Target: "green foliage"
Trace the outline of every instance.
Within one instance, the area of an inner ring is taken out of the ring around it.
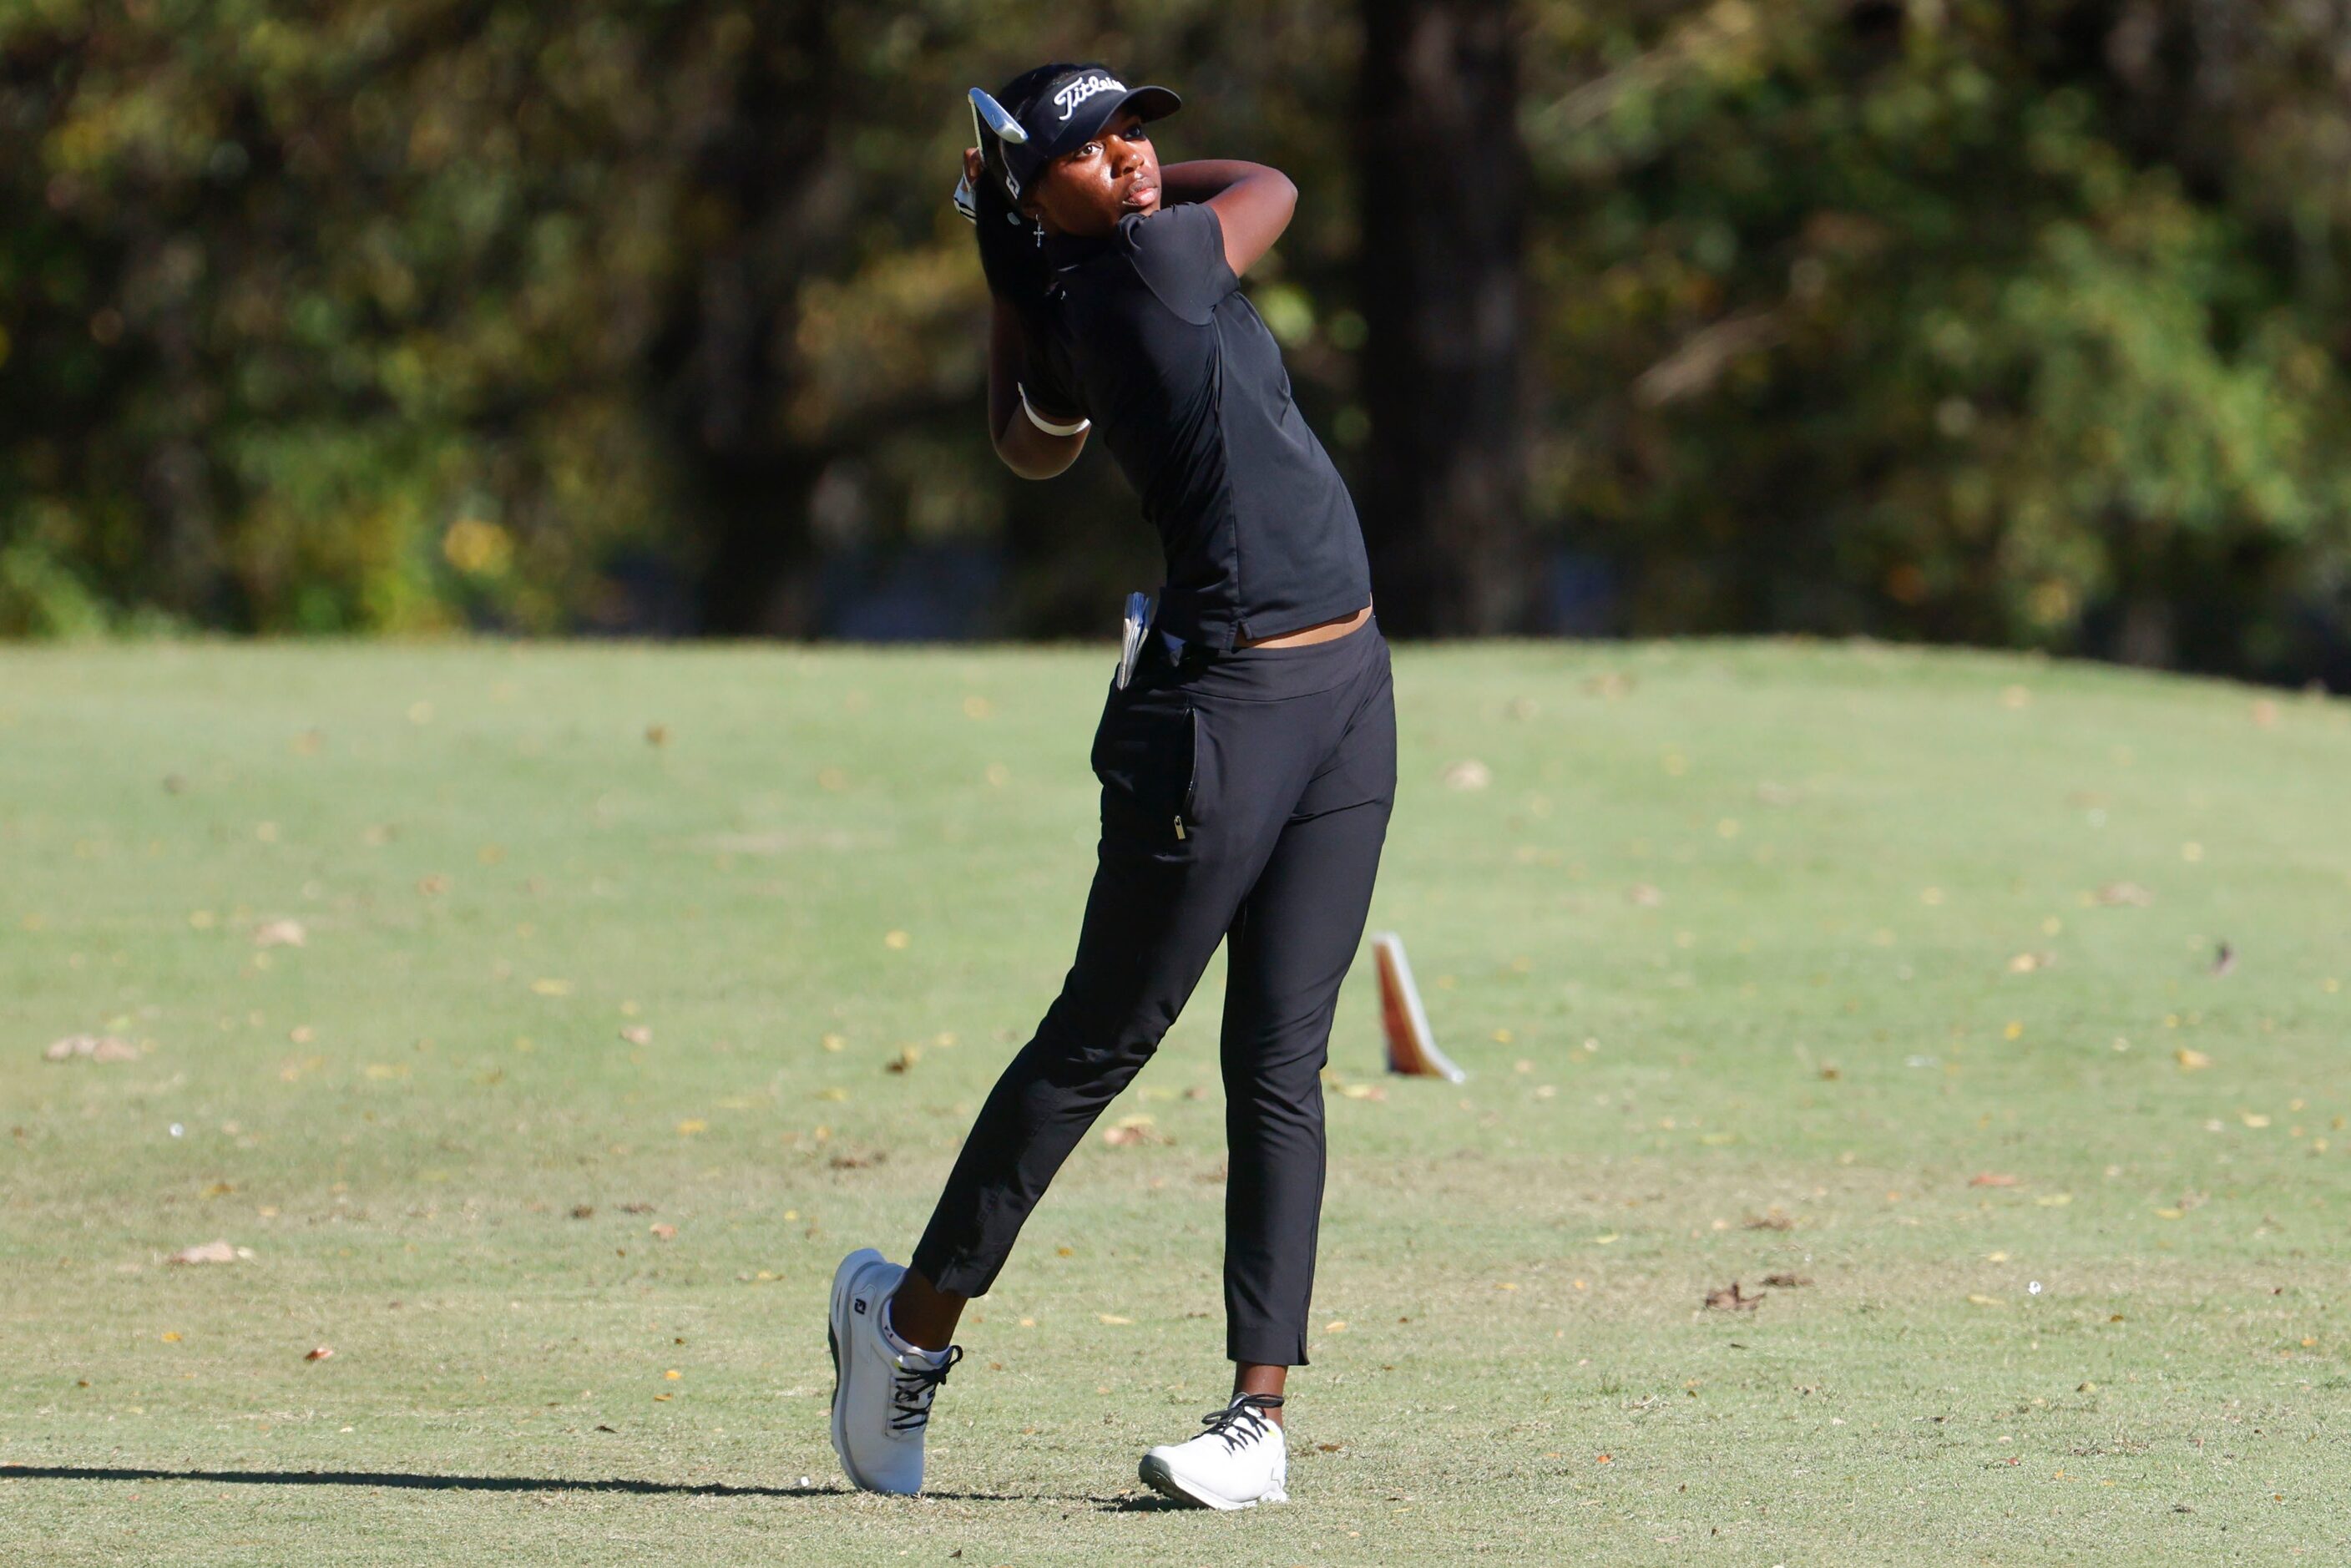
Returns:
[[[1069,16],[1028,4],[539,5],[521,0],[41,1],[0,20],[0,632],[40,634],[145,617],[254,631],[647,624],[634,579],[682,584],[682,626],[815,632],[823,563],[942,539],[1000,546],[1013,569],[994,631],[1096,626],[1108,586],[1149,570],[1149,545],[1106,455],[1047,487],[1004,475],[979,428],[982,293],[967,232],[947,210],[966,88],[1048,57],[1101,57],[1187,92],[1163,154],[1250,156],[1284,166],[1304,190],[1298,224],[1252,288],[1286,346],[1307,411],[1344,461],[1374,439],[1353,384],[1368,327],[1353,298],[1356,14],[1339,0],[1235,9],[1196,0]],[[2189,0],[1532,4],[1523,9],[1523,128],[1539,182],[1529,220],[1536,526],[1615,562],[1632,629],[1803,628],[2027,644],[2283,675],[2317,667],[2306,624],[2344,615],[2351,413],[2341,344],[2351,312],[2351,119],[2330,74],[2346,25],[2297,10],[2240,27]]]
[[[2067,58],[2067,28],[2191,27],[2153,7],[1913,7],[1908,22],[1867,26],[1869,7],[1813,3],[1763,13],[1729,0],[1698,12],[1619,22],[1572,13],[1552,41],[1572,83],[1536,110],[1538,159],[1562,213],[1536,249],[1554,395],[1538,492],[1554,517],[1600,535],[1634,582],[1636,624],[1663,628],[1771,625],[2024,643],[2239,669],[2294,669],[2294,622],[2334,592],[2351,539],[2340,290],[2332,278],[2341,210],[2281,213],[2262,192],[2263,161],[2296,159],[2351,120],[2328,95],[2213,102],[2170,84],[2117,79],[2115,51]],[[2204,138],[2250,116],[2292,130],[2276,147],[2241,146],[2234,190],[2216,186]],[[2283,24],[2258,45],[2282,55],[2310,42]],[[2279,245],[2288,220],[2319,244]]]
[[[525,625],[564,625],[591,596],[604,550],[656,528],[647,444],[611,425],[642,356],[645,298],[663,282],[664,257],[640,246],[591,245],[601,214],[643,195],[631,162],[661,130],[629,53],[645,43],[582,11],[420,3],[308,9],[152,1],[127,7],[57,5],[0,31],[10,123],[32,158],[10,159],[12,224],[0,266],[0,313],[30,374],[13,383],[0,475],[0,517],[19,531],[38,506],[65,506],[76,520],[64,549],[110,603],[161,605],[193,621],[263,630],[421,629],[465,611]],[[462,562],[443,547],[451,527],[484,521],[506,541],[487,557]]]
[[[264,631],[416,630],[464,621],[550,630],[609,618],[615,565],[638,557],[690,580],[781,536],[784,566],[806,560],[811,496],[829,472],[846,527],[817,543],[1000,533],[1007,517],[1041,509],[996,467],[977,420],[983,295],[965,230],[945,203],[966,129],[956,106],[970,79],[997,80],[1038,53],[1102,52],[1207,79],[1207,124],[1250,139],[1313,106],[1286,68],[1331,55],[1311,6],[1229,20],[1210,5],[1151,6],[1129,32],[1083,36],[1008,5],[541,5],[515,0],[353,0],[313,6],[144,0],[120,6],[52,0],[0,17],[0,538],[29,538],[105,606],[155,605],[191,622]],[[1274,156],[1338,139],[1322,120],[1284,131]],[[1115,479],[1095,464],[1088,511],[1120,507]],[[1082,511],[1061,527],[1079,538],[1105,532]],[[11,611],[11,627],[36,631],[55,617]]]
[[[106,609],[34,528],[0,547],[0,636],[58,638],[85,637],[105,631],[108,620]]]

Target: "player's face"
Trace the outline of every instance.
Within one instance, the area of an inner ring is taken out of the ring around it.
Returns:
[[[1159,166],[1156,153],[1141,117],[1130,109],[1113,118],[1099,135],[1054,162],[1034,189],[1034,205],[1049,232],[1092,236],[1109,235],[1126,214],[1155,211],[1160,204]]]

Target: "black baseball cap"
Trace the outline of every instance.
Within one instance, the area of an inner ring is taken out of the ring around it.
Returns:
[[[1001,143],[1016,200],[1049,163],[1092,140],[1121,110],[1132,109],[1145,121],[1171,114],[1181,107],[1181,99],[1169,89],[1153,85],[1131,89],[1103,66],[1087,64],[1049,80],[1038,91],[1026,112],[1017,117],[1029,138],[1025,144]]]

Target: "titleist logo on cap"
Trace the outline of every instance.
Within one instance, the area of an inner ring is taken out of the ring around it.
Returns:
[[[1105,91],[1126,91],[1125,83],[1106,75],[1095,75],[1080,78],[1066,85],[1055,93],[1053,100],[1061,109],[1060,120],[1064,122],[1071,118],[1076,108],[1091,98]]]

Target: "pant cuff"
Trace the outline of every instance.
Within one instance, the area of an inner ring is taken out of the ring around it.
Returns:
[[[1228,1331],[1228,1359],[1250,1364],[1301,1366],[1310,1364],[1302,1334],[1253,1327]]]
[[[918,1246],[908,1266],[940,1291],[975,1299],[986,1296],[997,1271],[975,1260],[931,1258]]]

